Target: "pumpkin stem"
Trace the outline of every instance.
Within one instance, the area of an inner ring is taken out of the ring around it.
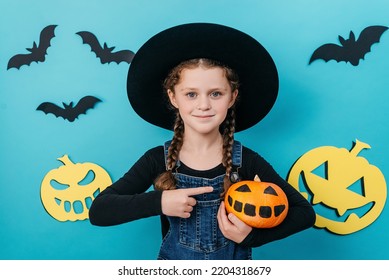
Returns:
[[[256,175],[255,174],[254,181],[258,182],[262,182],[261,181],[258,175]]]
[[[351,154],[355,156],[356,156],[364,149],[369,149],[372,147],[369,144],[362,142],[357,139],[356,138],[355,145],[351,148],[350,153]]]
[[[68,165],[75,164],[69,159],[68,155],[65,154],[65,155],[57,159],[57,160],[61,161],[64,165]]]

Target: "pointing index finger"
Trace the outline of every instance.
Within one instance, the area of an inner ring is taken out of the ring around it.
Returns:
[[[192,196],[207,193],[209,193],[213,191],[213,187],[209,186],[203,186],[205,187],[192,188],[186,189],[186,192],[188,196]]]

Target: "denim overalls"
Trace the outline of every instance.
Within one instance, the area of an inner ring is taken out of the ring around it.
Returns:
[[[179,259],[198,260],[214,259],[218,260],[223,259],[251,259],[251,248],[240,246],[234,242],[225,238],[218,227],[217,214],[221,199],[220,195],[223,190],[223,181],[225,173],[215,178],[211,179],[190,176],[176,172],[175,176],[177,180],[177,189],[184,188],[194,188],[204,186],[211,186],[214,188],[213,192],[194,196],[197,202],[189,218],[167,217],[170,224],[169,230],[163,240],[159,254],[157,259],[171,259],[175,260]],[[233,164],[236,168],[241,166],[242,145],[235,140],[233,150]],[[165,163],[170,141],[164,144],[165,154]]]

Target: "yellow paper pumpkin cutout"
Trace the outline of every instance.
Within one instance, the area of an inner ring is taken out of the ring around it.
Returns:
[[[387,192],[385,179],[381,171],[375,166],[371,164],[364,158],[357,155],[364,149],[371,148],[368,144],[356,140],[354,147],[349,151],[344,148],[338,148],[330,146],[325,146],[313,149],[299,158],[293,166],[288,176],[287,181],[304,195],[308,199],[308,192],[304,192],[299,184],[301,178],[312,197],[311,205],[315,205],[320,204],[332,210],[336,211],[338,217],[343,217],[344,221],[340,221],[317,213],[315,226],[319,228],[325,228],[334,233],[341,234],[349,234],[360,230],[366,227],[372,223],[378,218],[382,211],[386,202]],[[354,192],[351,187],[356,182],[361,182],[362,193]],[[325,175],[321,176],[312,172],[324,164],[325,168]],[[361,215],[356,213],[358,209],[362,209],[363,207],[367,207],[368,211]]]
[[[51,216],[59,221],[70,221],[83,220],[87,219],[89,210],[88,206],[100,192],[112,184],[111,178],[103,168],[96,164],[87,162],[83,163],[73,163],[69,158],[67,154],[62,157],[57,159],[65,165],[50,171],[46,174],[41,184],[41,200],[44,207]]]

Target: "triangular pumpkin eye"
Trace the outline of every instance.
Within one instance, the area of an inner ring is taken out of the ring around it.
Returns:
[[[240,192],[251,192],[251,190],[247,184],[245,184],[243,185],[238,187],[235,191]]]
[[[277,192],[270,186],[269,186],[264,190],[264,194],[266,194],[278,196]]]

